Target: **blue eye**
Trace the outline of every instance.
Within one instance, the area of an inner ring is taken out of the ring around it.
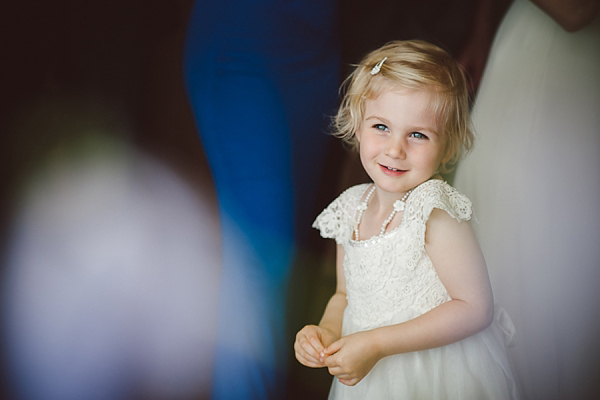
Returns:
[[[425,135],[419,132],[413,132],[409,135],[412,137],[419,139],[427,139],[429,138]]]
[[[374,124],[373,127],[374,128],[377,130],[384,131],[388,131],[388,127],[386,125],[382,124]]]

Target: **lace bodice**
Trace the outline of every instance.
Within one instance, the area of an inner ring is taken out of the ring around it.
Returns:
[[[349,188],[330,204],[316,219],[312,226],[320,230],[321,236],[335,239],[337,243],[342,245],[345,251],[344,264],[348,305],[346,314],[358,326],[365,330],[388,324],[397,315],[408,310],[411,315],[420,315],[451,299],[450,298],[425,250],[425,237],[426,223],[433,209],[440,208],[459,221],[471,219],[471,201],[442,180],[429,180],[416,188],[408,197],[400,225],[393,230],[363,241],[355,241],[352,237],[352,231],[355,226],[357,207],[369,184],[362,184]]]

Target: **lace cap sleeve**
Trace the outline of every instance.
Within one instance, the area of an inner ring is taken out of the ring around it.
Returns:
[[[346,190],[341,194],[322,211],[317,217],[312,226],[320,231],[322,238],[334,238],[339,245],[345,241],[350,239],[354,225],[354,220],[357,207],[361,197],[369,184],[360,184],[352,187]]]
[[[470,200],[451,186],[445,182],[440,180],[430,180],[417,187],[408,198],[405,213],[405,219],[410,231],[414,236],[414,240],[408,243],[405,255],[407,268],[414,269],[418,263],[424,252],[426,224],[434,208],[440,208],[459,221],[470,220],[472,212],[472,205]]]
[[[411,202],[413,206],[413,210],[426,222],[434,208],[438,208],[445,211],[452,217],[459,221],[470,220],[472,213],[472,203],[467,197],[445,182],[441,180],[434,179],[424,183],[415,189],[411,196],[413,198]]]

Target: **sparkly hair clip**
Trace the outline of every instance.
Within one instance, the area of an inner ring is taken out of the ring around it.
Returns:
[[[387,59],[389,57],[384,57],[383,59],[374,66],[370,72],[371,75],[375,75],[380,72],[381,68],[383,64]]]

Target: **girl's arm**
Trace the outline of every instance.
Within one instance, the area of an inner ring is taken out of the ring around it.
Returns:
[[[448,292],[451,300],[415,319],[399,325],[381,328],[374,335],[374,340],[378,343],[383,356],[438,347],[459,341],[481,331],[491,324],[493,317],[493,300],[491,287],[485,261],[471,226],[467,221],[459,222],[442,210],[434,209],[427,224],[426,243],[426,250],[441,280]]]
[[[346,284],[343,265],[344,255],[344,250],[341,244],[337,244],[336,251],[336,291],[329,301],[319,325],[322,329],[326,329],[332,332],[336,337],[335,341],[341,337],[343,314],[347,305],[346,290]]]
[[[326,349],[327,358],[325,362],[332,374],[337,376],[342,383],[352,385],[358,383],[370,370],[377,361],[385,356],[433,348],[453,343],[468,337],[486,328],[493,320],[493,299],[487,271],[484,259],[469,222],[458,222],[442,210],[434,209],[427,223],[426,240],[426,250],[436,269],[438,275],[449,293],[451,300],[420,316],[407,322],[350,335],[340,339]]]
[[[594,19],[600,8],[600,0],[531,0],[540,8],[559,24],[568,32],[574,32],[584,27]]]
[[[318,326],[312,325],[308,325],[298,332],[294,346],[295,350],[296,358],[303,364],[310,367],[324,367],[324,351],[327,346],[339,339],[341,335],[343,314],[347,304],[346,295],[346,287],[343,267],[344,251],[342,246],[338,244],[336,254],[336,292],[330,299],[325,309],[324,313]]]

